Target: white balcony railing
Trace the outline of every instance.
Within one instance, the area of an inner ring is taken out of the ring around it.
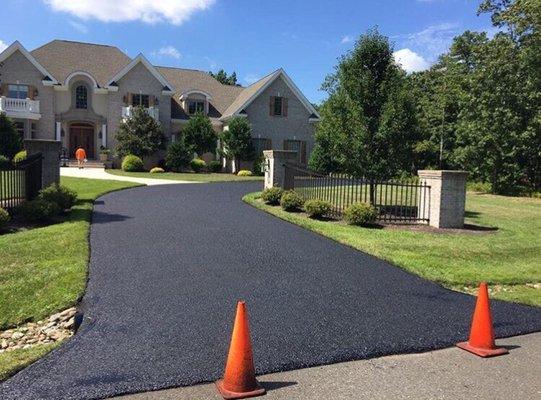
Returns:
[[[133,115],[134,106],[125,106],[123,107],[122,108],[122,118],[125,119],[131,118]],[[148,108],[144,108],[147,113],[157,121],[159,121],[159,109],[154,107],[150,107]]]
[[[39,115],[40,111],[40,104],[39,100],[24,99],[10,98],[3,96],[0,99],[0,112],[4,112],[9,115],[25,117],[30,117],[33,115]]]

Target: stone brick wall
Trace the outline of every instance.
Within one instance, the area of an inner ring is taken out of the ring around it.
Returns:
[[[61,148],[61,142],[52,140],[24,140],[24,147],[28,155],[42,152],[43,157],[42,166],[42,187],[46,187],[54,183],[59,184],[60,182],[60,169],[59,156]]]
[[[285,170],[284,163],[294,163],[297,158],[297,153],[294,151],[272,150],[262,151],[265,159],[265,170],[264,187],[265,189],[273,187],[280,187],[286,190],[293,188],[293,182],[287,182],[285,178]]]

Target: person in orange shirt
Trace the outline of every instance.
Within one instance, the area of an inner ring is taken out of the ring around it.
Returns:
[[[84,163],[86,160],[86,153],[84,149],[85,148],[79,147],[75,152],[75,156],[77,160],[78,166],[79,170],[80,169],[84,168]]]

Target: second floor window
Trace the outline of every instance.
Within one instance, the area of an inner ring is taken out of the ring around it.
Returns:
[[[9,84],[8,87],[8,97],[11,98],[21,99],[25,99],[29,97],[29,90],[28,85]]]
[[[287,117],[288,109],[288,99],[284,97],[275,96],[271,96],[270,99],[270,115],[273,116],[280,116]]]
[[[82,85],[80,85],[76,87],[75,96],[75,105],[77,109],[87,109],[88,103],[87,90],[86,86]]]
[[[204,113],[205,111],[205,102],[201,100],[188,100],[188,114],[192,115],[198,113]]]
[[[144,108],[149,108],[150,104],[150,100],[149,95],[145,94],[132,94],[132,106],[140,106]]]

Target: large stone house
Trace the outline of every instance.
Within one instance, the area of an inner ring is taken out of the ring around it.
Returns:
[[[247,87],[223,85],[204,71],[167,67],[154,66],[141,54],[132,59],[116,47],[61,40],[55,40],[29,52],[17,41],[0,53],[0,110],[13,119],[19,132],[26,138],[57,140],[71,157],[78,146],[85,147],[89,159],[96,159],[101,148],[115,149],[116,144],[115,133],[122,120],[130,117],[134,106],[143,106],[149,114],[162,124],[167,139],[171,142],[181,135],[183,126],[195,112],[204,112],[210,119],[217,133],[227,128],[228,122],[234,116],[246,117],[252,125],[253,143],[258,153],[267,149],[298,150],[298,162],[305,164],[313,147],[315,125],[319,119],[318,113],[285,72],[279,69]]]

